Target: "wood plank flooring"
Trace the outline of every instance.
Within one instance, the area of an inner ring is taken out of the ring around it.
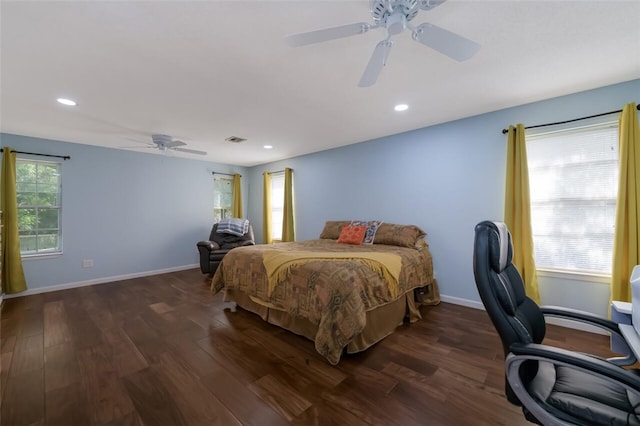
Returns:
[[[259,317],[223,302],[221,295],[210,295],[208,278],[195,269],[179,272],[4,300],[1,313],[0,380],[1,399],[0,424],[4,426],[25,425],[332,425],[526,425],[519,409],[507,403],[503,394],[503,358],[499,340],[484,311],[444,303],[434,307],[421,307],[422,321],[398,328],[397,332],[362,354],[345,356],[337,366],[332,366],[316,353],[311,341],[263,322]],[[550,325],[546,343],[608,356],[609,338]]]

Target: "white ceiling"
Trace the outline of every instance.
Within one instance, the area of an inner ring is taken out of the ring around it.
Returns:
[[[382,28],[353,37],[297,48],[288,48],[283,39],[288,34],[358,22],[371,22],[368,1],[84,1],[0,1],[0,132],[117,148],[134,146],[143,151],[152,133],[164,133],[187,142],[187,148],[208,151],[207,157],[175,153],[180,156],[231,164],[250,166],[381,137],[495,110],[629,80],[640,77],[640,1],[472,1],[450,0],[431,11],[421,11],[411,23],[429,22],[482,44],[479,54],[461,64],[412,40],[409,30],[397,36],[387,64],[374,87],[362,88],[356,86],[376,44],[387,36]],[[80,105],[70,108],[55,103],[59,96],[74,98]],[[393,105],[402,102],[411,106],[405,113],[394,113]],[[239,145],[224,141],[229,135],[248,139]],[[270,151],[262,148],[266,143],[274,146]]]

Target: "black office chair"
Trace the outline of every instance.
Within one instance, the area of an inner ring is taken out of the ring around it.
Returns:
[[[478,224],[475,229],[474,258],[473,262],[476,285],[485,308],[501,339],[505,356],[505,392],[508,400],[514,405],[521,406],[526,419],[532,422],[543,425],[640,425],[640,376],[620,365],[631,365],[636,361],[631,351],[624,357],[604,359],[541,344],[546,330],[544,315],[548,315],[586,323],[605,329],[615,335],[621,336],[617,323],[584,312],[556,307],[540,307],[525,294],[524,284],[518,271],[512,263],[513,250],[509,231],[503,223],[485,221]]]

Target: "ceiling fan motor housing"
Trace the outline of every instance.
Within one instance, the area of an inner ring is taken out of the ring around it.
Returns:
[[[398,14],[402,15],[408,21],[412,20],[417,14],[420,8],[420,4],[419,0],[371,0],[371,12],[373,19],[376,24],[385,25],[387,24],[387,20],[390,16]],[[391,27],[387,26],[391,30]]]
[[[166,144],[171,142],[172,141],[172,137],[168,135],[158,134],[153,134],[152,136],[152,140],[155,144],[162,145],[166,145]]]

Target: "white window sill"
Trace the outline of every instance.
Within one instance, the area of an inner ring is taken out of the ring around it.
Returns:
[[[537,275],[543,277],[564,279],[580,281],[594,282],[598,283],[609,284],[612,276],[608,275],[595,273],[561,270],[553,269],[537,269]]]
[[[21,257],[23,261],[39,260],[44,259],[50,259],[62,256],[63,252],[55,252],[53,253],[42,253],[34,254],[22,255]]]

